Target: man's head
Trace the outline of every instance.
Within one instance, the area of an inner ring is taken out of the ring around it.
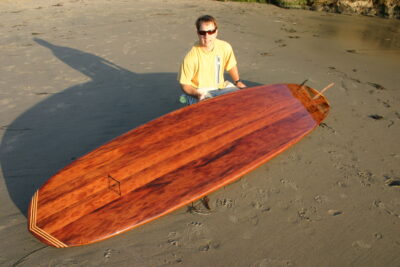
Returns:
[[[202,16],[197,19],[195,24],[198,31],[200,30],[201,26],[201,24],[206,23],[212,23],[215,27],[216,29],[217,27],[217,22],[215,18],[209,15],[204,15]]]
[[[213,17],[209,15],[205,15],[200,17],[196,20],[196,26],[200,45],[208,50],[212,50],[214,46],[214,42],[217,36],[218,32],[216,19]]]

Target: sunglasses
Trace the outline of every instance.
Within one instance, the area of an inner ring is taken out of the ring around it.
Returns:
[[[206,31],[198,30],[198,34],[203,36],[207,34],[211,35],[215,33],[217,30],[217,28],[213,29],[215,30],[210,30]]]

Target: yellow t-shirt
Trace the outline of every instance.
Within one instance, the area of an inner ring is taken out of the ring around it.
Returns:
[[[224,41],[217,39],[215,41],[214,50],[207,52],[202,49],[197,42],[186,55],[180,69],[178,80],[181,84],[186,84],[191,85],[196,88],[224,88],[224,70],[228,71],[237,64],[231,45]]]

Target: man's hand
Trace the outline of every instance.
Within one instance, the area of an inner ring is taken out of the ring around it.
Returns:
[[[200,96],[198,97],[199,101],[206,100],[204,99],[211,98],[212,97],[210,93],[206,92],[207,93],[200,93]]]
[[[210,93],[206,90],[197,89],[190,85],[181,84],[182,90],[187,94],[197,98],[200,102],[201,101],[208,98],[212,97]]]
[[[240,90],[241,89],[248,87],[241,81],[240,81],[236,83],[236,88],[237,86]]]
[[[199,95],[198,97],[199,101],[201,101],[205,99],[213,97],[210,95],[212,94],[210,94],[208,89],[202,88],[204,89],[197,89],[197,91]]]
[[[201,101],[203,100],[211,97],[210,94],[206,93],[208,94],[204,94],[202,95],[198,98],[200,102]]]

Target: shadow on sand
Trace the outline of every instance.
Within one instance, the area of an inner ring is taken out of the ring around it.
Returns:
[[[71,87],[50,96],[18,117],[12,124],[7,126],[0,148],[0,162],[8,190],[12,200],[22,213],[26,214],[29,202],[34,192],[57,171],[77,158],[106,142],[136,127],[182,106],[177,100],[180,93],[177,86],[176,73],[160,73],[140,74],[129,71],[95,55],[70,48],[55,45],[41,39],[34,39],[38,44],[49,49],[61,61],[90,78],[88,82]]]
[[[35,191],[47,180],[59,170],[76,159],[108,141],[138,126],[172,111],[182,107],[178,100],[180,93],[176,79],[177,73],[158,73],[140,74],[129,71],[95,55],[70,48],[55,45],[36,37],[35,41],[42,46],[47,48],[61,61],[90,78],[88,82],[68,88],[59,93],[50,96],[21,115],[10,125],[8,125],[0,146],[0,161],[9,194],[12,200],[25,216],[31,198]],[[254,86],[259,84],[247,82],[247,86]]]

